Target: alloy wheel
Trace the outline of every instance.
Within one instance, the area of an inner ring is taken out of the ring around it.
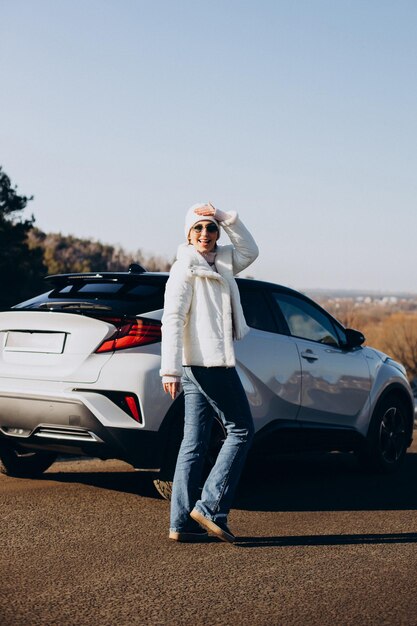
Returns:
[[[380,450],[382,458],[388,464],[395,464],[403,454],[406,447],[406,436],[405,419],[400,409],[395,406],[390,406],[385,412],[381,420],[379,436],[380,442]]]

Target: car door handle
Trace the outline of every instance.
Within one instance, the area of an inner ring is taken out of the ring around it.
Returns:
[[[302,352],[301,351],[301,355],[304,359],[311,360],[317,360],[319,357],[310,350],[308,348],[306,351]]]

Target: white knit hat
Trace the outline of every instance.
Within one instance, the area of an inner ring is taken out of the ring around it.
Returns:
[[[201,221],[211,221],[216,224],[220,233],[219,222],[212,216],[196,215],[195,210],[204,206],[209,203],[197,203],[190,207],[186,214],[185,223],[185,236],[188,242],[189,233],[191,228],[197,223]]]

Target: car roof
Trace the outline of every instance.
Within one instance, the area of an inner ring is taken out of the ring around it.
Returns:
[[[167,280],[169,276],[169,272],[149,272],[142,269],[142,271],[116,271],[68,273],[49,275],[44,279],[54,287],[61,287],[68,284],[72,284],[82,280],[99,281],[104,280],[127,282],[136,281],[144,277],[151,279]],[[312,300],[303,293],[289,287],[279,284],[251,278],[246,278],[236,277],[237,282],[246,286],[256,288],[278,289],[282,292],[301,296],[310,301]]]
[[[100,282],[101,280],[106,281],[104,280],[127,282],[132,280],[136,280],[146,275],[148,277],[168,277],[169,273],[157,272],[109,272],[93,272],[71,273],[49,275],[45,277],[46,281],[51,283],[53,286],[58,287],[66,284],[75,283],[81,280],[88,280]]]

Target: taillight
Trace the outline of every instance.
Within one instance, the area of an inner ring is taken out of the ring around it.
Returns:
[[[141,423],[141,416],[139,410],[138,402],[136,396],[132,395],[125,395],[124,400],[127,406],[132,417],[139,423]]]
[[[96,353],[100,353],[119,350],[147,345],[161,341],[161,323],[156,321],[139,318],[138,319],[127,321],[122,321],[112,337],[106,340],[96,349]]]

